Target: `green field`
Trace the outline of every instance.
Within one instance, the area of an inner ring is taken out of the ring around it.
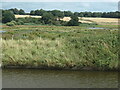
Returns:
[[[52,69],[50,68],[57,69],[64,69],[85,70],[118,70],[118,53],[119,49],[118,34],[117,25],[98,25],[82,24],[79,26],[50,26],[43,26],[35,25],[37,26],[31,25],[15,26],[11,27],[3,26],[3,30],[7,32],[2,34],[3,42],[2,40],[3,52],[2,66],[4,67],[8,67],[13,66],[27,68],[45,68]],[[90,28],[92,27],[100,27],[96,29],[95,28],[91,29]]]

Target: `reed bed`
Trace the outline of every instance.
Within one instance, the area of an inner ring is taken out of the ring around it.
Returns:
[[[69,27],[64,28],[58,27],[54,27],[50,28],[48,27],[50,31],[48,31],[46,27],[40,27],[33,33],[26,33],[26,37],[31,35],[35,37],[32,39],[28,37],[28,39],[25,39],[19,38],[11,40],[12,39],[3,39],[2,41],[3,51],[2,66],[5,67],[16,66],[14,67],[33,68],[43,68],[52,69],[50,68],[58,69],[62,69],[87,70],[117,70],[119,69],[118,64],[119,64],[118,59],[119,44],[118,39],[118,31],[114,30],[94,30],[82,29],[78,27],[73,27],[67,28]],[[37,32],[40,31],[39,33]]]

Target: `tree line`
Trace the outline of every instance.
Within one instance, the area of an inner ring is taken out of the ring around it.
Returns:
[[[21,9],[17,10],[19,9],[15,8],[14,9],[2,10],[1,8],[2,16],[2,23],[8,23],[6,24],[10,26],[15,25],[23,25],[25,23],[31,23],[44,25],[48,24],[49,25],[57,25],[61,26],[59,25],[66,26],[78,26],[80,24],[78,17],[98,17],[113,18],[119,18],[120,16],[118,15],[120,15],[118,11],[114,12],[74,12],[74,13],[70,11],[63,11],[57,10],[47,11],[42,9],[38,10],[33,10],[29,12],[31,13],[25,13],[25,11]],[[42,18],[34,18],[30,17],[20,18],[15,18],[15,14],[20,15],[29,15],[42,16]],[[71,17],[71,20],[69,22],[63,21],[60,19],[64,17]]]
[[[77,16],[73,15],[71,16],[71,20],[68,22],[61,20],[59,19],[65,16],[61,16],[60,13],[58,13],[44,12],[41,16],[43,17],[41,18],[34,18],[30,17],[20,18],[15,18],[15,14],[20,13],[15,11],[18,11],[16,10],[11,9],[7,10],[2,10],[2,23],[4,23],[9,26],[18,25],[22,25],[27,23],[31,23],[45,25],[52,25],[67,26],[77,26],[81,23],[77,21],[79,20]],[[18,15],[22,15],[24,14],[20,14]]]
[[[41,16],[45,13],[48,12],[46,13],[50,13],[54,15],[54,16],[61,17],[70,17],[74,15],[78,16],[79,17],[98,17],[113,18],[119,18],[120,16],[120,12],[119,11],[111,12],[77,12],[65,11],[55,10],[47,11],[42,9],[36,10],[31,10],[30,13],[24,13],[26,12],[22,9],[19,10],[16,8],[12,9],[8,9],[11,11],[15,14],[24,15],[34,15]]]

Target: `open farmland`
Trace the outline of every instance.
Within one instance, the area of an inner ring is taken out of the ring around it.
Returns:
[[[90,22],[96,22],[98,24],[118,24],[118,20],[120,19],[116,18],[95,18],[83,17],[82,20]]]
[[[95,23],[104,25],[105,23],[105,25],[108,24],[112,25],[113,24],[117,25],[118,23],[118,18],[98,18],[94,17],[96,18],[90,17],[79,17],[79,22],[84,23]],[[39,16],[25,15],[15,15],[15,18],[20,18],[31,17],[36,18],[40,18],[43,16]],[[65,17],[63,18],[59,19],[65,21],[69,21],[72,19],[69,17]]]
[[[28,17],[37,18],[41,18],[41,16],[37,16],[27,15],[15,15],[15,18],[23,18]]]

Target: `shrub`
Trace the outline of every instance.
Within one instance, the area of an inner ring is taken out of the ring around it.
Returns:
[[[17,25],[17,22],[13,20],[10,22],[13,23],[16,25]]]
[[[12,26],[16,25],[12,22],[9,22],[5,24],[8,26]]]
[[[71,16],[71,20],[65,25],[68,26],[79,26],[79,21],[78,23],[79,20],[77,16]]]
[[[17,25],[24,25],[24,22],[23,21],[19,21],[18,20]]]

